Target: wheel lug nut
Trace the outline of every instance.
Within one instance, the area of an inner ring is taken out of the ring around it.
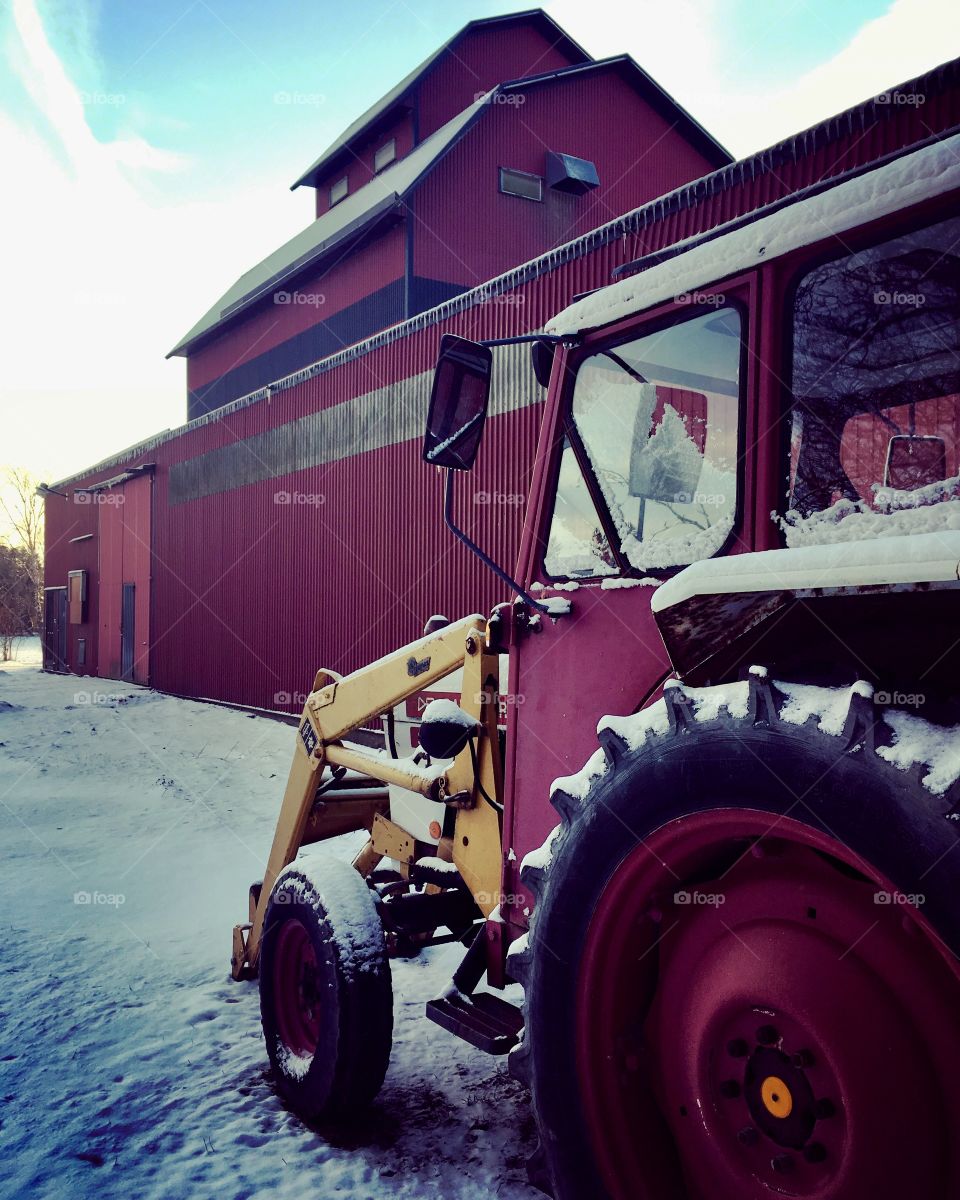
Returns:
[[[720,1095],[727,1099],[734,1099],[739,1097],[741,1090],[740,1085],[736,1080],[731,1079],[720,1082]]]
[[[815,1061],[813,1054],[809,1050],[805,1049],[793,1055],[792,1059],[793,1065],[799,1068],[809,1068],[813,1066]]]
[[[735,1038],[728,1042],[727,1047],[727,1051],[729,1055],[735,1058],[743,1058],[747,1056],[749,1052],[749,1046],[746,1040],[742,1038]]]
[[[814,1164],[823,1162],[827,1156],[826,1148],[821,1143],[812,1143],[803,1149],[803,1156],[808,1163]]]
[[[791,1173],[794,1169],[795,1165],[793,1157],[788,1154],[782,1154],[775,1157],[771,1160],[771,1165],[774,1171],[783,1174]]]
[[[827,1119],[833,1117],[836,1111],[834,1104],[831,1100],[825,1098],[816,1101],[814,1108],[815,1115],[819,1119]]]
[[[745,1146],[752,1146],[756,1144],[758,1140],[758,1134],[756,1129],[748,1126],[740,1130],[737,1135],[738,1141]]]
[[[763,1045],[771,1045],[775,1044],[780,1040],[778,1030],[773,1026],[768,1024],[760,1027],[757,1031],[756,1036],[759,1043]]]

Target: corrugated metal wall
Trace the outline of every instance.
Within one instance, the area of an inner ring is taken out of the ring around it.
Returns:
[[[167,437],[122,456],[127,463],[155,461],[151,683],[169,691],[294,710],[319,665],[347,671],[418,635],[425,617],[442,610],[451,618],[504,599],[502,587],[442,528],[439,477],[420,462],[415,432],[425,416],[425,390],[414,381],[432,367],[441,331],[491,337],[537,328],[576,294],[608,283],[613,267],[847,169],[881,158],[960,122],[957,68],[954,64],[916,84],[927,95],[923,107],[891,103],[852,111],[772,151],[714,174],[497,280],[491,287],[467,294]],[[541,414],[525,352],[503,355],[494,411],[475,473],[460,481],[458,514],[470,534],[504,564],[514,564]],[[280,428],[333,407],[353,429],[355,455],[325,462],[322,434],[307,426]],[[47,527],[57,547],[48,559],[48,585],[64,581],[63,522],[56,518]],[[116,472],[116,459],[88,475],[86,482]],[[255,470],[241,464],[245,453],[263,460]]]

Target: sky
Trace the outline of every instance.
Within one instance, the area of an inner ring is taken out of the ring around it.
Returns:
[[[4,170],[0,255],[5,283],[0,300],[0,463],[25,467],[43,480],[64,477],[185,418],[185,361],[164,354],[236,278],[312,220],[313,191],[288,187],[342,129],[469,19],[518,10],[523,4],[483,0],[355,0],[350,4],[270,0],[9,0],[0,11],[0,157]],[[734,154],[741,157],[960,53],[960,4],[955,0],[673,0],[559,0],[543,7],[596,58],[627,51]]]

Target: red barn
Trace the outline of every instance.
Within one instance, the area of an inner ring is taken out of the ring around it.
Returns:
[[[347,193],[296,240],[248,274],[180,345],[188,355],[193,419],[57,484],[47,500],[47,667],[130,678],[171,692],[296,711],[318,665],[348,671],[419,635],[426,616],[482,610],[504,597],[496,579],[441,526],[439,479],[419,462],[419,442],[439,336],[444,332],[497,338],[540,327],[575,295],[607,283],[618,266],[772,206],[825,180],[865,169],[960,124],[960,68],[953,62],[903,86],[903,93],[924,93],[924,106],[868,101],[746,160],[717,167],[708,157],[722,152],[626,58],[594,64],[537,13],[472,25],[391,93],[305,173],[324,205],[347,162],[372,162],[386,120],[411,120],[409,140],[391,136],[399,160],[372,178],[348,175]],[[491,416],[476,470],[462,497],[459,520],[485,549],[508,566],[515,560],[543,400],[524,347],[498,352]],[[545,75],[491,87],[481,61],[505,62],[509,32],[568,56]],[[434,78],[473,46],[480,84],[460,80],[463,93],[444,110],[427,104]],[[353,198],[341,251],[328,257],[324,221]],[[502,190],[502,166],[539,180],[541,200]],[[317,288],[325,305],[275,303],[274,292],[310,294]],[[413,146],[418,106],[440,124]],[[367,215],[384,197],[390,221]]]
[[[239,279],[170,352],[188,357],[188,420],[200,416],[399,321],[405,320],[571,239],[622,212],[730,161],[729,155],[627,55],[595,62],[542,11],[471,22],[345,131],[292,185],[316,190],[316,220]]]

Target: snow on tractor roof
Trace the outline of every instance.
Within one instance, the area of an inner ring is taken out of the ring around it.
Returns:
[[[801,590],[819,588],[957,581],[960,576],[960,530],[942,530],[938,532],[889,536],[868,540],[763,551],[705,560],[692,564],[664,583],[652,596],[651,607],[657,613],[699,595]]]
[[[690,238],[690,247],[670,259],[591,294],[567,307],[546,324],[547,333],[572,335],[609,324],[808,245],[842,233],[864,223],[960,187],[960,133],[928,145],[826,190],[794,201],[775,212],[725,234],[721,232],[699,243]]]

